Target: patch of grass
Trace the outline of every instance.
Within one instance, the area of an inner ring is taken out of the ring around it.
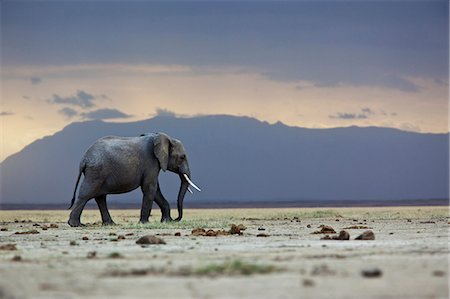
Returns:
[[[131,229],[191,229],[200,227],[201,228],[220,228],[229,227],[230,222],[225,219],[211,219],[206,218],[202,219],[184,220],[178,222],[168,222],[162,223],[158,221],[152,221],[148,223],[144,224],[136,223],[129,223],[120,228]]]
[[[233,260],[235,261],[225,262],[221,264],[212,264],[201,267],[194,270],[192,274],[203,276],[232,275],[242,275],[265,274],[270,273],[279,269],[271,265],[267,265],[246,263],[239,260]]]

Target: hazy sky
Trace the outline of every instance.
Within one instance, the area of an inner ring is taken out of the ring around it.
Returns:
[[[158,113],[174,113],[178,115],[215,114],[247,115],[271,122],[281,121],[286,124],[305,127],[384,126],[423,132],[448,132],[448,35],[449,13],[448,1],[400,1],[228,2],[183,2],[34,1],[1,1],[1,36],[2,98],[0,111],[2,147],[0,161],[32,141],[59,130],[71,122],[92,119],[103,119],[109,121],[130,121],[148,118]]]

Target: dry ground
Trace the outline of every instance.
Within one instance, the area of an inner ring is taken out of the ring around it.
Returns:
[[[159,224],[157,210],[151,224],[137,225],[139,210],[112,210],[111,214],[118,225],[104,228],[96,222],[100,219],[98,211],[84,211],[82,220],[88,226],[80,228],[70,228],[66,223],[69,211],[0,211],[0,234],[0,246],[14,243],[17,250],[0,250],[0,298],[397,298],[448,298],[449,217],[447,207],[387,207],[389,208],[261,209],[187,210],[181,223]],[[366,226],[375,233],[376,241],[359,241],[353,239],[367,229],[346,229],[351,235],[350,241],[320,240],[323,235],[313,233],[321,225],[330,225],[337,231],[353,225]],[[192,229],[198,227],[228,229],[231,223],[244,224],[247,228],[242,235],[211,237],[191,236]],[[135,243],[138,238],[147,234],[157,235],[168,244],[142,246]],[[364,271],[379,273],[375,278],[362,275]],[[34,234],[14,234],[31,230],[39,232]],[[256,237],[263,232],[269,237]],[[49,227],[53,223],[59,227]],[[182,236],[174,236],[178,231]]]

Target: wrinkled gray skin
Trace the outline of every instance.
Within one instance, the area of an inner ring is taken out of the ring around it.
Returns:
[[[140,223],[147,223],[150,215],[153,199],[159,206],[162,213],[161,222],[172,221],[169,204],[162,194],[158,182],[158,177],[160,170],[173,172],[179,174],[181,182],[177,200],[178,216],[175,221],[181,220],[183,213],[183,201],[189,184],[182,174],[187,174],[190,179],[190,172],[187,158],[183,144],[179,140],[174,139],[163,133],[147,134],[138,137],[122,137],[110,136],[99,139],[86,151],[80,163],[79,173],[75,189],[71,207],[73,206],[76,192],[81,175],[84,174],[84,178],[81,184],[77,200],[70,214],[69,225],[73,227],[80,226],[80,216],[85,205],[90,199],[95,198],[101,214],[103,224],[108,225],[114,224],[108,211],[106,201],[107,194],[116,194],[125,193],[141,187],[143,197],[140,218]]]

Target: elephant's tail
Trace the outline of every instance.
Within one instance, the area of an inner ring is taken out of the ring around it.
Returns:
[[[79,173],[78,176],[75,187],[73,195],[71,202],[71,206],[70,204],[69,210],[71,209],[75,201],[76,193],[77,188],[80,180],[81,176],[85,169],[85,165],[80,165]]]

